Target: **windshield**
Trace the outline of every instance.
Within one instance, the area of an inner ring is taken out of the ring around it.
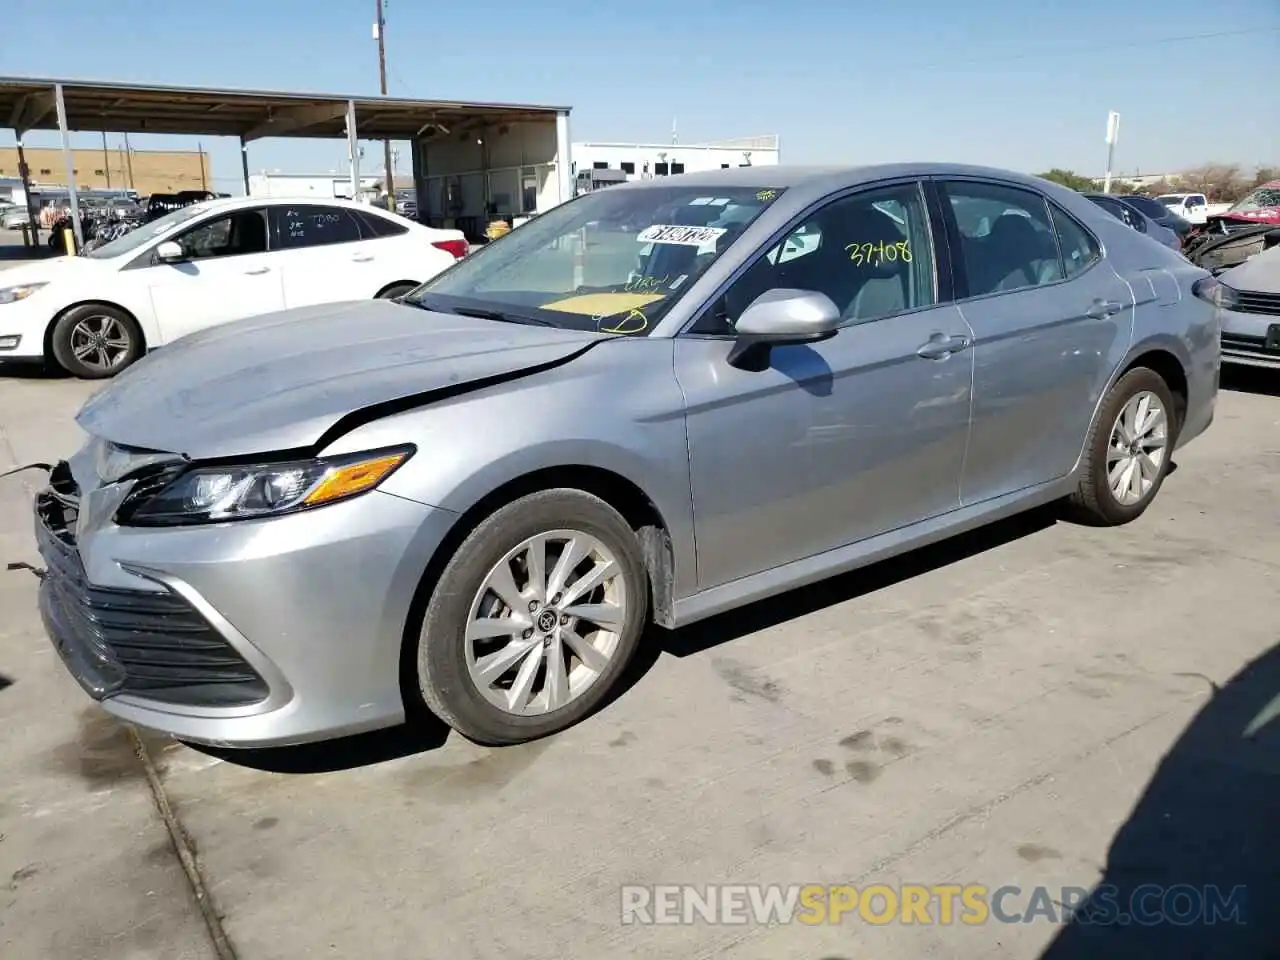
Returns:
[[[783,191],[775,188],[664,186],[616,188],[582,196],[553,209],[476,252],[405,297],[404,301],[432,309],[543,325],[616,334],[647,335],[683,293]]]
[[[84,256],[97,259],[109,259],[128,254],[176,227],[206,212],[208,207],[198,204],[180,208],[141,226],[101,246],[85,252]]]
[[[1263,208],[1280,207],[1280,182],[1265,185],[1254,190],[1230,207],[1230,211],[1236,212],[1257,210]]]

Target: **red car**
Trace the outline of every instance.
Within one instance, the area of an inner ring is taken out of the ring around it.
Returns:
[[[1215,273],[1235,266],[1280,241],[1280,180],[1274,180],[1255,188],[1225,211],[1208,217],[1205,224],[1192,232],[1185,241],[1184,252],[1193,263]]]

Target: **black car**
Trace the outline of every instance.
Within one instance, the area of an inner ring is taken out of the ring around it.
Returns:
[[[1171,229],[1162,225],[1146,215],[1135,205],[1120,196],[1107,194],[1083,193],[1085,197],[1136,231],[1149,236],[1169,248],[1180,252],[1182,247],[1182,239]]]
[[[1135,207],[1157,223],[1175,232],[1180,240],[1185,240],[1193,228],[1193,224],[1170,210],[1163,204],[1153,198],[1136,194],[1118,195],[1118,197]]]

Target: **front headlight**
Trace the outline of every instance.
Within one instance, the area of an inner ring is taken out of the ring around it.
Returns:
[[[4,288],[0,288],[0,304],[12,303],[25,299],[48,283],[45,282],[38,282]]]
[[[1192,285],[1192,293],[1197,297],[1217,307],[1230,310],[1235,308],[1238,303],[1237,291],[1211,276],[1202,278]]]
[[[354,497],[376,488],[414,453],[413,446],[395,448],[285,463],[197,467],[185,471],[159,488],[140,480],[135,493],[126,498],[117,515],[117,523],[134,526],[167,526],[207,523],[274,516],[306,510]]]

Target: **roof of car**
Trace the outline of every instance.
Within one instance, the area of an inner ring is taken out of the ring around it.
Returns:
[[[343,198],[319,197],[267,197],[241,196],[237,197],[215,198],[199,201],[190,205],[210,210],[231,209],[249,206],[307,204],[320,204],[360,210],[371,210],[385,214],[389,211]]]
[[[842,186],[904,176],[972,176],[1019,181],[1029,184],[1043,183],[1038,178],[1004,169],[945,162],[919,162],[862,165],[858,166],[758,165],[679,174],[677,182],[681,185],[767,188],[822,187],[837,189]],[[670,186],[673,181],[671,177],[655,177],[612,186],[608,189],[644,189]]]

